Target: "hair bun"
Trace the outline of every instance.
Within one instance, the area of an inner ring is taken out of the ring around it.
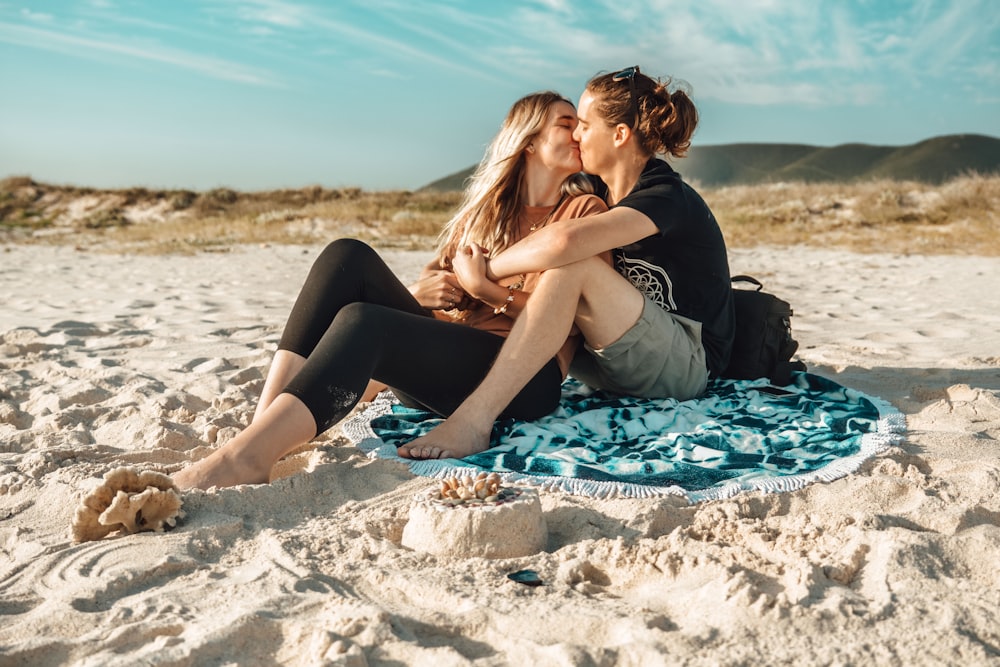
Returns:
[[[623,123],[634,127],[634,134],[642,149],[647,155],[666,154],[682,157],[690,146],[690,140],[698,123],[698,113],[688,93],[689,87],[683,80],[676,86],[673,78],[659,80],[637,71],[630,79],[634,85],[626,86],[611,73],[598,74],[587,83],[587,90],[597,98],[596,108],[599,114],[611,124]],[[636,121],[636,106],[639,113]]]

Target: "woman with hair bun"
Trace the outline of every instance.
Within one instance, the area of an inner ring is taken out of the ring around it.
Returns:
[[[483,379],[538,280],[537,271],[518,272],[498,281],[484,280],[480,269],[485,254],[496,254],[559,220],[579,218],[608,210],[581,172],[580,150],[573,136],[577,121],[573,104],[554,92],[530,94],[514,103],[469,184],[462,204],[442,233],[437,255],[414,286],[405,287],[370,246],[350,238],[334,241],[318,256],[292,308],[250,426],[205,458],[176,473],[173,478],[181,489],[269,482],[272,466],[284,455],[340,422],[364,396],[370,379],[389,386],[405,403],[447,416]],[[546,361],[541,362],[497,412],[521,419],[540,418],[558,406],[561,384],[580,338],[568,331]]]
[[[493,367],[480,386],[442,425],[398,450],[400,455],[415,458],[463,457],[488,448],[491,425],[512,391],[516,391],[576,324],[585,340],[574,359],[569,374],[593,387],[639,397],[689,399],[704,393],[709,377],[721,374],[728,362],[735,326],[726,246],[720,228],[705,201],[659,155],[684,156],[699,119],[689,94],[643,74],[637,66],[592,77],[580,99],[575,139],[579,142],[584,171],[596,177],[596,187],[611,209],[583,220],[556,223],[478,264],[479,280],[493,281],[524,272],[543,272],[530,302],[519,317]],[[607,250],[613,254],[613,268],[593,257]]]

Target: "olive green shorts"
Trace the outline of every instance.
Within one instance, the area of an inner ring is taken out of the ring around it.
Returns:
[[[701,340],[701,323],[664,310],[646,298],[640,319],[616,341],[601,349],[595,349],[585,343],[576,353],[569,370],[571,376],[592,387],[643,398],[673,398],[685,400],[701,395],[706,388],[708,377],[706,357]]]

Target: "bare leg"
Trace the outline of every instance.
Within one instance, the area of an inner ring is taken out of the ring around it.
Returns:
[[[265,383],[252,420],[256,421],[284,389],[290,381],[306,363],[306,358],[298,354],[285,350],[277,350],[267,375]]]
[[[249,427],[210,455],[173,476],[173,480],[181,489],[223,487],[245,484],[265,483],[269,481],[271,468],[285,454],[315,437],[317,428],[312,414],[299,399],[289,394],[281,394],[272,401],[270,407],[255,419]]]
[[[492,368],[479,386],[448,419],[427,434],[398,449],[399,455],[408,458],[461,458],[487,449],[493,423],[503,409],[531,377],[564,343],[575,321],[586,339],[595,347],[604,347],[621,337],[641,316],[644,298],[629,282],[599,258],[592,258],[543,273],[525,308],[517,319]]]
[[[371,379],[358,402],[370,402],[381,392],[389,388],[386,384]]]

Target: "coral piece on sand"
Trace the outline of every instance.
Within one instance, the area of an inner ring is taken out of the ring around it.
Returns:
[[[80,542],[100,539],[115,531],[131,533],[146,531],[162,531],[167,527],[174,527],[178,518],[183,518],[182,501],[179,491],[171,478],[164,474],[152,471],[139,471],[132,467],[120,467],[106,473],[102,482],[85,497],[76,511],[71,530],[74,542]]]

